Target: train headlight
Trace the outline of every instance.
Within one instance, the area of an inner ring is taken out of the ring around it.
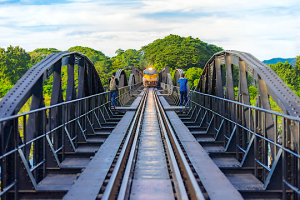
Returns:
[[[150,70],[152,70],[151,66],[149,69]]]

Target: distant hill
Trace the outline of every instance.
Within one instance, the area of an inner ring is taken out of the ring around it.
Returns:
[[[271,59],[262,61],[264,62],[262,63],[269,64],[277,64],[279,62],[285,63],[286,61],[292,65],[292,66],[296,66],[295,65],[296,58],[273,58]]]

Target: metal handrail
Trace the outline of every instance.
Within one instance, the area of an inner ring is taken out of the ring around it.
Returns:
[[[259,107],[253,106],[247,104],[241,103],[237,101],[231,100],[225,98],[219,97],[213,95],[202,93],[197,91],[191,90],[190,92],[196,93],[201,95],[211,97],[220,100],[224,101],[238,105],[253,109],[271,114],[277,115],[288,119],[298,121],[300,122],[300,118],[285,114],[277,112],[271,110],[265,109]]]
[[[37,185],[38,181],[33,174],[34,171],[39,168],[45,168],[45,160],[46,158],[44,154],[39,158],[34,156],[34,162],[32,166],[28,164],[29,162],[29,148],[29,144],[35,143],[42,140],[48,145],[56,163],[59,168],[64,157],[60,158],[57,156],[58,152],[62,151],[64,156],[65,147],[64,143],[55,145],[55,142],[51,141],[52,134],[61,129],[63,137],[67,137],[67,140],[70,140],[72,148],[71,149],[75,150],[75,143],[74,138],[78,138],[81,133],[86,140],[85,131],[88,126],[96,127],[97,122],[101,129],[101,125],[98,117],[95,112],[108,106],[110,102],[109,99],[109,92],[107,91],[78,99],[72,100],[49,106],[33,110],[19,114],[3,118],[0,119],[0,130],[3,133],[5,124],[9,123],[18,124],[18,119],[22,119],[23,123],[22,127],[15,127],[11,134],[18,140],[22,140],[22,143],[17,142],[11,149],[5,149],[2,144],[2,155],[0,155],[0,161],[7,158],[7,157],[15,154],[17,160],[19,154],[25,166],[25,171],[27,172],[34,189]],[[43,122],[48,126],[39,131],[39,135],[32,138],[28,138],[26,142],[27,135],[26,126],[28,123],[27,117],[31,115],[37,116],[42,114],[43,118]],[[51,111],[54,110],[61,110],[56,114],[61,115],[61,120],[52,128],[52,115]],[[72,116],[63,115],[67,112],[70,106],[74,106],[76,109],[80,108],[84,110],[79,110]],[[123,87],[123,89],[128,90],[123,95],[123,97],[130,95],[130,91],[136,89],[137,83],[136,85]],[[70,132],[69,125],[77,126],[76,120],[81,129],[72,134]],[[3,187],[0,196],[5,195],[8,191],[13,189],[9,184]],[[16,174],[14,184],[20,184],[21,177]],[[23,129],[24,138],[21,139],[19,128]],[[4,137],[2,133],[2,141]],[[82,123],[78,121],[83,120]]]
[[[105,91],[107,92],[104,92],[92,95],[85,97],[79,98],[81,99],[76,99],[60,103],[53,105],[48,106],[46,107],[40,108],[33,110],[18,114],[3,118],[0,118],[0,123],[6,121],[11,120],[16,118],[21,117],[25,115],[34,114],[32,113],[43,111],[49,109],[55,108],[61,106],[73,103],[84,100],[89,99],[93,97],[99,96],[101,95],[110,93],[110,91]],[[130,86],[126,86],[119,89],[130,88]],[[138,84],[134,84],[136,85],[140,84],[139,82]]]
[[[293,190],[295,195],[300,195],[298,187],[299,187],[299,182],[293,180],[291,175],[287,175],[287,169],[291,170],[290,174],[299,172],[299,165],[295,166],[291,165],[288,157],[292,157],[296,162],[300,162],[300,147],[298,141],[300,136],[299,133],[300,118],[289,115],[266,109],[249,105],[220,97],[195,91],[191,91],[192,95],[190,101],[200,109],[204,109],[205,113],[208,111],[211,114],[207,120],[211,120],[215,118],[217,123],[211,126],[217,129],[217,134],[215,131],[215,139],[219,136],[221,127],[226,121],[227,125],[227,129],[223,131],[225,150],[226,151],[232,137],[239,127],[239,133],[243,132],[249,135],[245,145],[240,146],[238,142],[234,142],[237,148],[233,150],[236,154],[243,153],[240,166],[243,167],[243,163],[247,161],[247,156],[251,154],[254,158],[246,162],[254,162],[254,175],[258,177],[258,166],[262,168],[262,181],[266,190],[269,187],[270,183],[274,184],[272,177],[278,176],[282,176],[282,182],[276,184],[282,185],[283,195],[282,199],[286,199],[287,187]],[[267,115],[272,117],[275,123],[268,126],[274,127],[274,134],[270,138],[267,134],[268,128],[266,126],[266,117]],[[267,150],[264,149],[263,156],[258,156],[257,139],[260,139]],[[241,119],[245,116],[234,116],[230,114],[231,113],[236,113],[245,111],[248,110],[249,119]],[[223,111],[212,105],[213,102],[230,110],[229,113]],[[282,134],[278,129],[278,119],[282,120],[283,125]],[[266,158],[270,150],[273,160],[269,162]],[[251,145],[254,145],[254,153],[250,151]],[[282,142],[277,141],[279,134],[282,138]],[[206,106],[206,102],[210,102],[211,108]],[[241,120],[248,121],[244,125]],[[282,159],[282,164],[278,164],[280,159]],[[205,98],[205,103],[200,100]],[[299,178],[299,174],[295,175],[300,179]],[[226,134],[227,131],[230,134]],[[281,170],[275,170],[279,168]]]
[[[194,101],[191,101],[194,103],[204,109],[213,113],[218,116],[224,118],[222,119],[226,120],[231,123],[237,126],[258,137],[265,140],[270,143],[280,148],[281,148],[289,153],[290,153],[299,158],[300,160],[300,155],[295,154],[294,152],[289,149],[288,149],[284,147],[280,144],[276,143],[273,141],[259,134],[254,131],[251,130],[232,120],[214,111],[201,105]]]

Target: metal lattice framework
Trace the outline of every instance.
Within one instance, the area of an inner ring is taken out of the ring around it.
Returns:
[[[218,155],[224,159],[228,157],[232,159],[229,155],[233,156],[236,160],[234,164],[230,164],[228,160],[226,166],[221,165],[219,166],[228,169],[234,168],[238,173],[244,174],[243,170],[250,170],[261,185],[250,189],[256,191],[266,191],[270,194],[275,194],[285,199],[294,199],[299,198],[300,177],[299,173],[300,165],[300,146],[299,137],[300,133],[299,129],[300,125],[300,100],[269,66],[264,64],[248,53],[236,51],[222,51],[215,54],[206,64],[200,78],[199,83],[195,90],[189,93],[190,108],[187,113],[187,117],[183,118],[190,131],[203,134],[204,138],[213,136],[212,141],[202,142],[205,146],[213,142],[212,146],[207,151],[215,157]],[[179,100],[177,81],[183,70],[177,69],[175,73],[172,85],[167,84],[166,77],[170,76],[165,69],[159,73],[162,87],[166,91],[177,104]],[[255,106],[251,106],[249,90],[250,86],[257,89],[257,95],[255,99]],[[279,106],[283,114],[271,110],[271,101]]]
[[[183,75],[184,71],[181,69],[176,69],[175,72],[173,79],[173,86],[178,86],[179,87],[178,79],[179,81],[180,78],[182,73]]]
[[[132,86],[138,83],[142,82],[143,77],[143,73],[142,70],[138,69],[140,68],[132,67],[132,73],[130,74],[129,81],[129,85]]]
[[[120,88],[126,86],[128,86],[128,84],[125,70],[123,69],[118,69],[116,73],[116,76],[115,76],[119,81],[119,83],[118,87]]]
[[[2,199],[18,199],[18,194],[22,191],[42,191],[46,190],[38,185],[47,175],[49,170],[67,168],[63,163],[67,155],[71,154],[75,154],[79,145],[86,144],[89,137],[95,136],[95,130],[102,129],[105,124],[114,116],[110,109],[110,92],[105,92],[97,72],[92,62],[83,54],[76,52],[64,52],[50,55],[28,70],[24,75],[0,102],[0,144],[1,178],[2,182],[0,195]],[[132,89],[128,87],[126,74],[124,70],[118,70],[115,76],[120,80],[118,85],[123,87],[119,90],[117,99],[121,104],[125,104],[128,99]],[[46,107],[43,94],[45,82],[53,78],[50,106]],[[27,101],[31,100],[30,111],[21,114],[17,114]],[[62,81],[66,81],[66,90],[63,92]],[[135,88],[142,84],[134,84]]]
[[[65,101],[67,101],[99,93],[104,91],[102,84],[92,62],[83,54],[76,52],[65,52],[59,53],[52,54],[44,59],[40,62],[29,69],[1,101],[0,104],[0,119],[18,113],[27,100],[32,96],[31,110],[43,107],[43,83],[53,74],[53,84],[51,100],[51,105],[59,103],[63,101],[63,98],[61,84],[61,67],[67,65],[68,67],[68,79],[67,92]],[[75,95],[74,70],[74,65],[78,65],[78,91]]]
[[[248,53],[236,51],[221,51],[213,56],[207,63],[202,73],[196,90],[203,93],[213,95],[231,100],[236,100],[242,103],[250,105],[248,76],[252,77],[257,85],[258,89],[257,95],[256,106],[264,109],[271,110],[270,101],[270,96],[275,101],[285,115],[286,114],[297,117],[300,117],[300,99],[294,93],[279,77],[270,67],[264,64],[250,54]],[[271,115],[266,115],[266,121],[267,137],[273,141],[277,139],[274,134],[274,121]],[[238,88],[238,93],[235,97],[234,86],[234,80],[233,75],[234,67],[237,67],[239,72],[239,79],[237,80]],[[294,134],[294,142],[298,145],[298,136]],[[249,112],[245,111],[243,114],[247,120],[249,116]]]
[[[283,190],[286,199],[287,186],[293,189],[296,194],[299,186],[299,126],[300,100],[269,66],[264,64],[248,53],[236,51],[222,51],[215,54],[206,64],[200,78],[196,91],[191,91],[190,99],[193,107],[191,112],[196,124],[205,129],[207,134],[213,134],[215,141],[223,142],[224,146],[225,152],[235,153],[237,159],[240,163],[239,167],[243,168],[247,167],[254,170],[254,174],[264,185],[264,190]],[[256,85],[257,89],[257,94],[255,107],[250,105],[249,86]],[[271,111],[270,101],[270,97],[276,102],[284,114],[282,114]],[[233,78],[238,76],[238,80]]]
[[[18,113],[27,100],[31,97],[30,111],[46,106],[45,105],[43,91],[44,82],[53,74],[53,84],[50,105],[55,105],[64,102],[104,92],[104,89],[98,74],[92,62],[83,54],[76,52],[64,52],[62,53],[58,53],[52,54],[44,59],[40,62],[29,69],[1,101],[0,104],[0,118],[4,118]],[[34,126],[46,126],[46,124],[41,124],[37,122],[36,116],[30,114],[27,125],[27,135],[26,140],[29,141],[34,137],[35,133]],[[5,124],[1,129],[1,134],[4,134],[3,140],[4,148],[7,148],[11,132],[9,131],[12,124]],[[63,98],[62,83],[62,66],[67,66],[67,85],[65,99]],[[57,116],[57,111],[52,111],[52,125],[56,124],[56,120],[61,120],[61,116]],[[78,85],[75,89],[75,65],[78,66]],[[75,114],[71,110],[67,117]]]
[[[169,66],[167,66],[163,68],[159,73],[159,82],[163,83],[170,86],[172,85],[172,81],[171,76],[169,72]]]
[[[239,68],[239,94],[238,101],[243,103],[250,104],[249,100],[249,94],[247,82],[247,74],[254,78],[258,87],[258,99],[257,106],[266,109],[270,109],[268,97],[270,95],[284,113],[293,116],[300,117],[300,100],[293,92],[280,78],[271,68],[260,61],[250,54],[248,53],[236,51],[222,51],[215,54],[206,64],[200,79],[201,80],[196,90],[205,93],[233,100],[235,99],[234,93],[233,64]],[[226,74],[226,88],[224,94],[223,84],[223,80],[222,74]],[[222,65],[225,65],[225,70],[222,71]]]

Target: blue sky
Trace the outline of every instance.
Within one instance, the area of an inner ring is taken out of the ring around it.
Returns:
[[[170,34],[174,34],[186,37],[190,36],[221,47],[228,50],[238,50],[248,52],[261,60],[277,57],[291,58],[300,55],[300,7],[299,0],[209,0],[128,0],[43,0],[0,0],[0,47],[5,48],[10,45],[15,46],[19,45],[27,51],[31,51],[37,48],[48,47],[64,50],[77,45],[90,47],[101,51],[108,56],[114,56],[117,49],[139,49],[144,45],[151,43],[154,39],[163,38]]]

